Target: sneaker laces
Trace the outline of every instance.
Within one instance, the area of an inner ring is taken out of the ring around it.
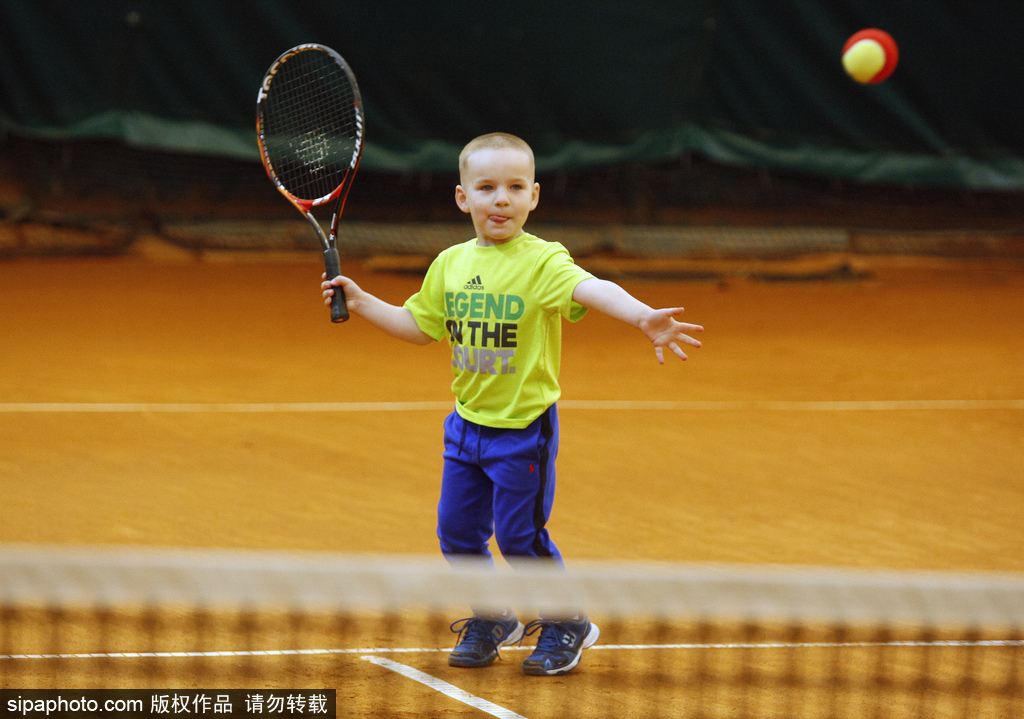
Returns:
[[[492,645],[497,653],[498,648],[493,635],[491,626],[493,621],[474,616],[454,621],[450,626],[451,631],[458,633],[457,644],[467,641],[477,644],[488,643]]]
[[[542,619],[538,619],[532,621],[526,625],[520,643],[528,636],[532,635],[540,631],[540,635],[537,642],[536,651],[550,653],[563,648],[561,641],[561,631],[558,627],[556,622]]]

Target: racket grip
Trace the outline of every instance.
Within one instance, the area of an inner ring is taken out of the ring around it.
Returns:
[[[332,322],[339,323],[347,321],[349,317],[344,291],[341,286],[335,286],[331,304],[331,318]],[[324,252],[325,267],[328,280],[333,279],[341,274],[340,265],[340,259],[337,249],[332,247]]]

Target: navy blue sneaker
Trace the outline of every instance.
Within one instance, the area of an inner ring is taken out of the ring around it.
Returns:
[[[449,666],[475,668],[488,666],[498,658],[498,648],[519,642],[523,635],[524,626],[514,615],[510,614],[506,617],[492,618],[474,616],[454,622],[451,626],[451,631],[459,633],[458,643],[449,656]]]
[[[576,667],[580,660],[582,650],[594,646],[600,634],[598,625],[591,623],[585,615],[582,619],[559,622],[541,619],[530,622],[525,628],[524,637],[541,631],[535,650],[523,663],[523,670],[527,675],[546,676],[554,676],[567,673]]]

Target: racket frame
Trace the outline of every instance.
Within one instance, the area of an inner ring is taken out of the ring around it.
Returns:
[[[337,230],[347,197],[362,157],[364,126],[362,100],[354,73],[341,55],[329,47],[314,43],[306,43],[291,48],[276,59],[265,75],[259,89],[257,103],[256,131],[261,160],[269,178],[278,191],[303,215],[314,229],[323,249],[326,274],[328,281],[340,275],[340,259],[337,247]],[[286,188],[275,173],[264,139],[263,115],[266,99],[272,81],[281,65],[295,55],[308,51],[317,51],[327,53],[346,74],[353,91],[356,130],[355,147],[351,162],[337,187],[327,195],[313,199],[299,198]],[[346,321],[349,317],[343,287],[335,286],[331,306],[331,320],[336,323]],[[325,233],[323,227],[313,214],[312,209],[332,203],[333,207],[329,233]]]

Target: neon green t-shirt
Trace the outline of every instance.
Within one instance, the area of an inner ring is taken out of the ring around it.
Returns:
[[[411,311],[421,331],[438,341],[447,337],[452,350],[453,388],[458,413],[467,420],[486,426],[522,429],[543,413],[561,395],[558,382],[561,354],[561,318],[575,322],[582,318],[587,309],[571,299],[577,283],[594,276],[576,265],[564,246],[525,233],[499,246],[479,247],[475,238],[444,250],[431,264],[420,290],[403,305]]]

